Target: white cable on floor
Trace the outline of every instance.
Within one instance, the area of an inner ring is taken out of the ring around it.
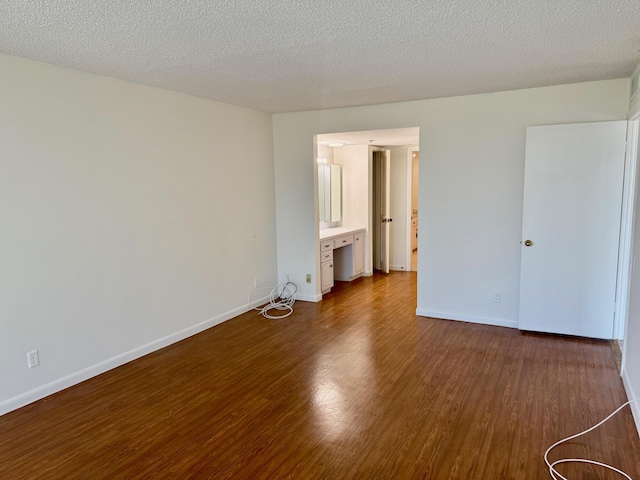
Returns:
[[[623,476],[629,480],[633,480],[629,475],[613,466],[592,460],[586,459],[561,459],[551,463],[549,462],[548,457],[551,450],[557,446],[565,442],[581,436],[592,431],[602,425],[626,406],[639,400],[640,398],[636,398],[623,404],[608,416],[597,424],[584,431],[560,440],[547,449],[544,455],[545,462],[549,468],[549,472],[553,480],[568,480],[555,469],[555,466],[564,463],[586,463],[602,467],[613,471]]]
[[[280,319],[290,316],[293,312],[293,306],[295,302],[295,294],[297,290],[297,286],[287,280],[287,282],[271,287],[258,287],[253,289],[248,296],[248,302],[252,309],[259,311],[265,318],[272,319]],[[271,289],[270,296],[270,301],[262,307],[254,305],[251,300],[253,294],[257,291]],[[279,315],[273,315],[269,313],[272,310],[285,311],[286,313]]]

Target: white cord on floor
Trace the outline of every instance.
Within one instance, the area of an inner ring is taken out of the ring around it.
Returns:
[[[258,287],[253,289],[250,293],[248,298],[248,302],[252,309],[259,311],[265,318],[272,319],[280,319],[290,316],[293,312],[293,306],[295,302],[295,294],[297,290],[297,286],[287,280],[287,282],[271,287]],[[267,290],[271,290],[269,303],[262,307],[254,305],[251,300],[253,295],[256,291]],[[279,315],[272,315],[268,312],[272,310],[285,311],[286,313]]]
[[[565,442],[581,436],[597,428],[602,425],[626,406],[639,400],[640,398],[636,398],[623,404],[608,416],[597,424],[584,431],[560,440],[547,449],[544,455],[545,462],[549,468],[549,472],[553,480],[569,480],[556,470],[555,466],[564,463],[586,463],[602,467],[613,471],[623,476],[629,480],[633,480],[628,474],[610,465],[592,460],[586,459],[561,459],[551,463],[549,462],[548,457],[551,450],[557,446]]]

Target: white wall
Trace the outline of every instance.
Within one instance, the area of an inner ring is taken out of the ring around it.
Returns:
[[[640,110],[640,93],[636,93],[630,100],[630,114],[637,114]],[[630,78],[633,79],[640,70],[640,63],[634,71]],[[631,95],[635,92],[631,92],[632,85],[630,81],[629,90]]]
[[[334,147],[334,163],[342,165],[342,191],[343,219],[342,226],[352,228],[368,228],[371,221],[370,217],[369,166],[369,145],[346,145],[341,147]],[[372,251],[371,242],[367,240],[365,252],[365,275],[370,274],[372,269],[371,264]],[[365,237],[370,240],[370,233]]]
[[[304,293],[316,294],[316,284],[304,285],[304,274],[317,272],[316,252],[317,232],[314,223],[314,197],[312,160],[314,156],[313,135],[323,133],[408,127],[420,127],[420,171],[419,212],[420,218],[418,296],[418,310],[420,314],[517,326],[520,265],[520,253],[525,133],[526,126],[626,119],[628,108],[629,79],[621,79],[496,93],[381,105],[273,115],[279,274],[289,273]],[[493,291],[502,291],[502,304],[492,303]]]
[[[0,414],[179,339],[242,312],[256,276],[265,284],[276,282],[275,198],[271,116],[260,112],[0,54],[0,254]],[[26,352],[39,348],[41,366],[28,370]],[[311,170],[311,157],[305,155],[306,170]],[[309,177],[304,187],[312,193]]]
[[[390,269],[395,270],[410,271],[410,265],[407,265],[407,247],[408,223],[410,220],[407,215],[409,206],[407,205],[408,191],[409,185],[407,184],[408,176],[407,168],[408,154],[408,147],[395,146],[389,148],[391,156],[390,165],[390,205],[391,209],[390,216],[393,220],[390,224],[390,260]]]
[[[334,147],[334,163],[342,166],[342,194],[343,216],[342,227],[365,227],[368,222],[368,145],[353,145],[353,146]]]

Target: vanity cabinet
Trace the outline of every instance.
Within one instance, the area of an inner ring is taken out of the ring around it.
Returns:
[[[334,241],[332,240],[326,241],[328,240],[321,240],[320,249],[321,252],[332,251],[334,246]]]
[[[334,285],[333,255],[331,249],[330,251],[321,253],[321,286],[322,292],[329,291]]]
[[[334,285],[335,280],[344,281],[351,281],[361,276],[364,272],[365,246],[365,229],[351,229],[339,227],[321,230],[320,252],[321,278],[321,287],[322,293],[327,293]]]

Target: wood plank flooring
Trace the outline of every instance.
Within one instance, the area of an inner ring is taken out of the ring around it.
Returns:
[[[549,479],[542,457],[547,447],[557,440],[593,425],[626,400],[609,342],[524,333],[511,329],[415,317],[416,275],[400,272],[341,284],[319,304],[297,302],[293,316],[276,322],[248,313],[198,335],[23,408],[0,417],[0,479],[465,479]],[[613,464],[640,480],[640,442],[628,407],[600,429],[559,448],[552,456],[584,456]],[[587,466],[565,466],[560,470],[572,480],[621,478]]]

